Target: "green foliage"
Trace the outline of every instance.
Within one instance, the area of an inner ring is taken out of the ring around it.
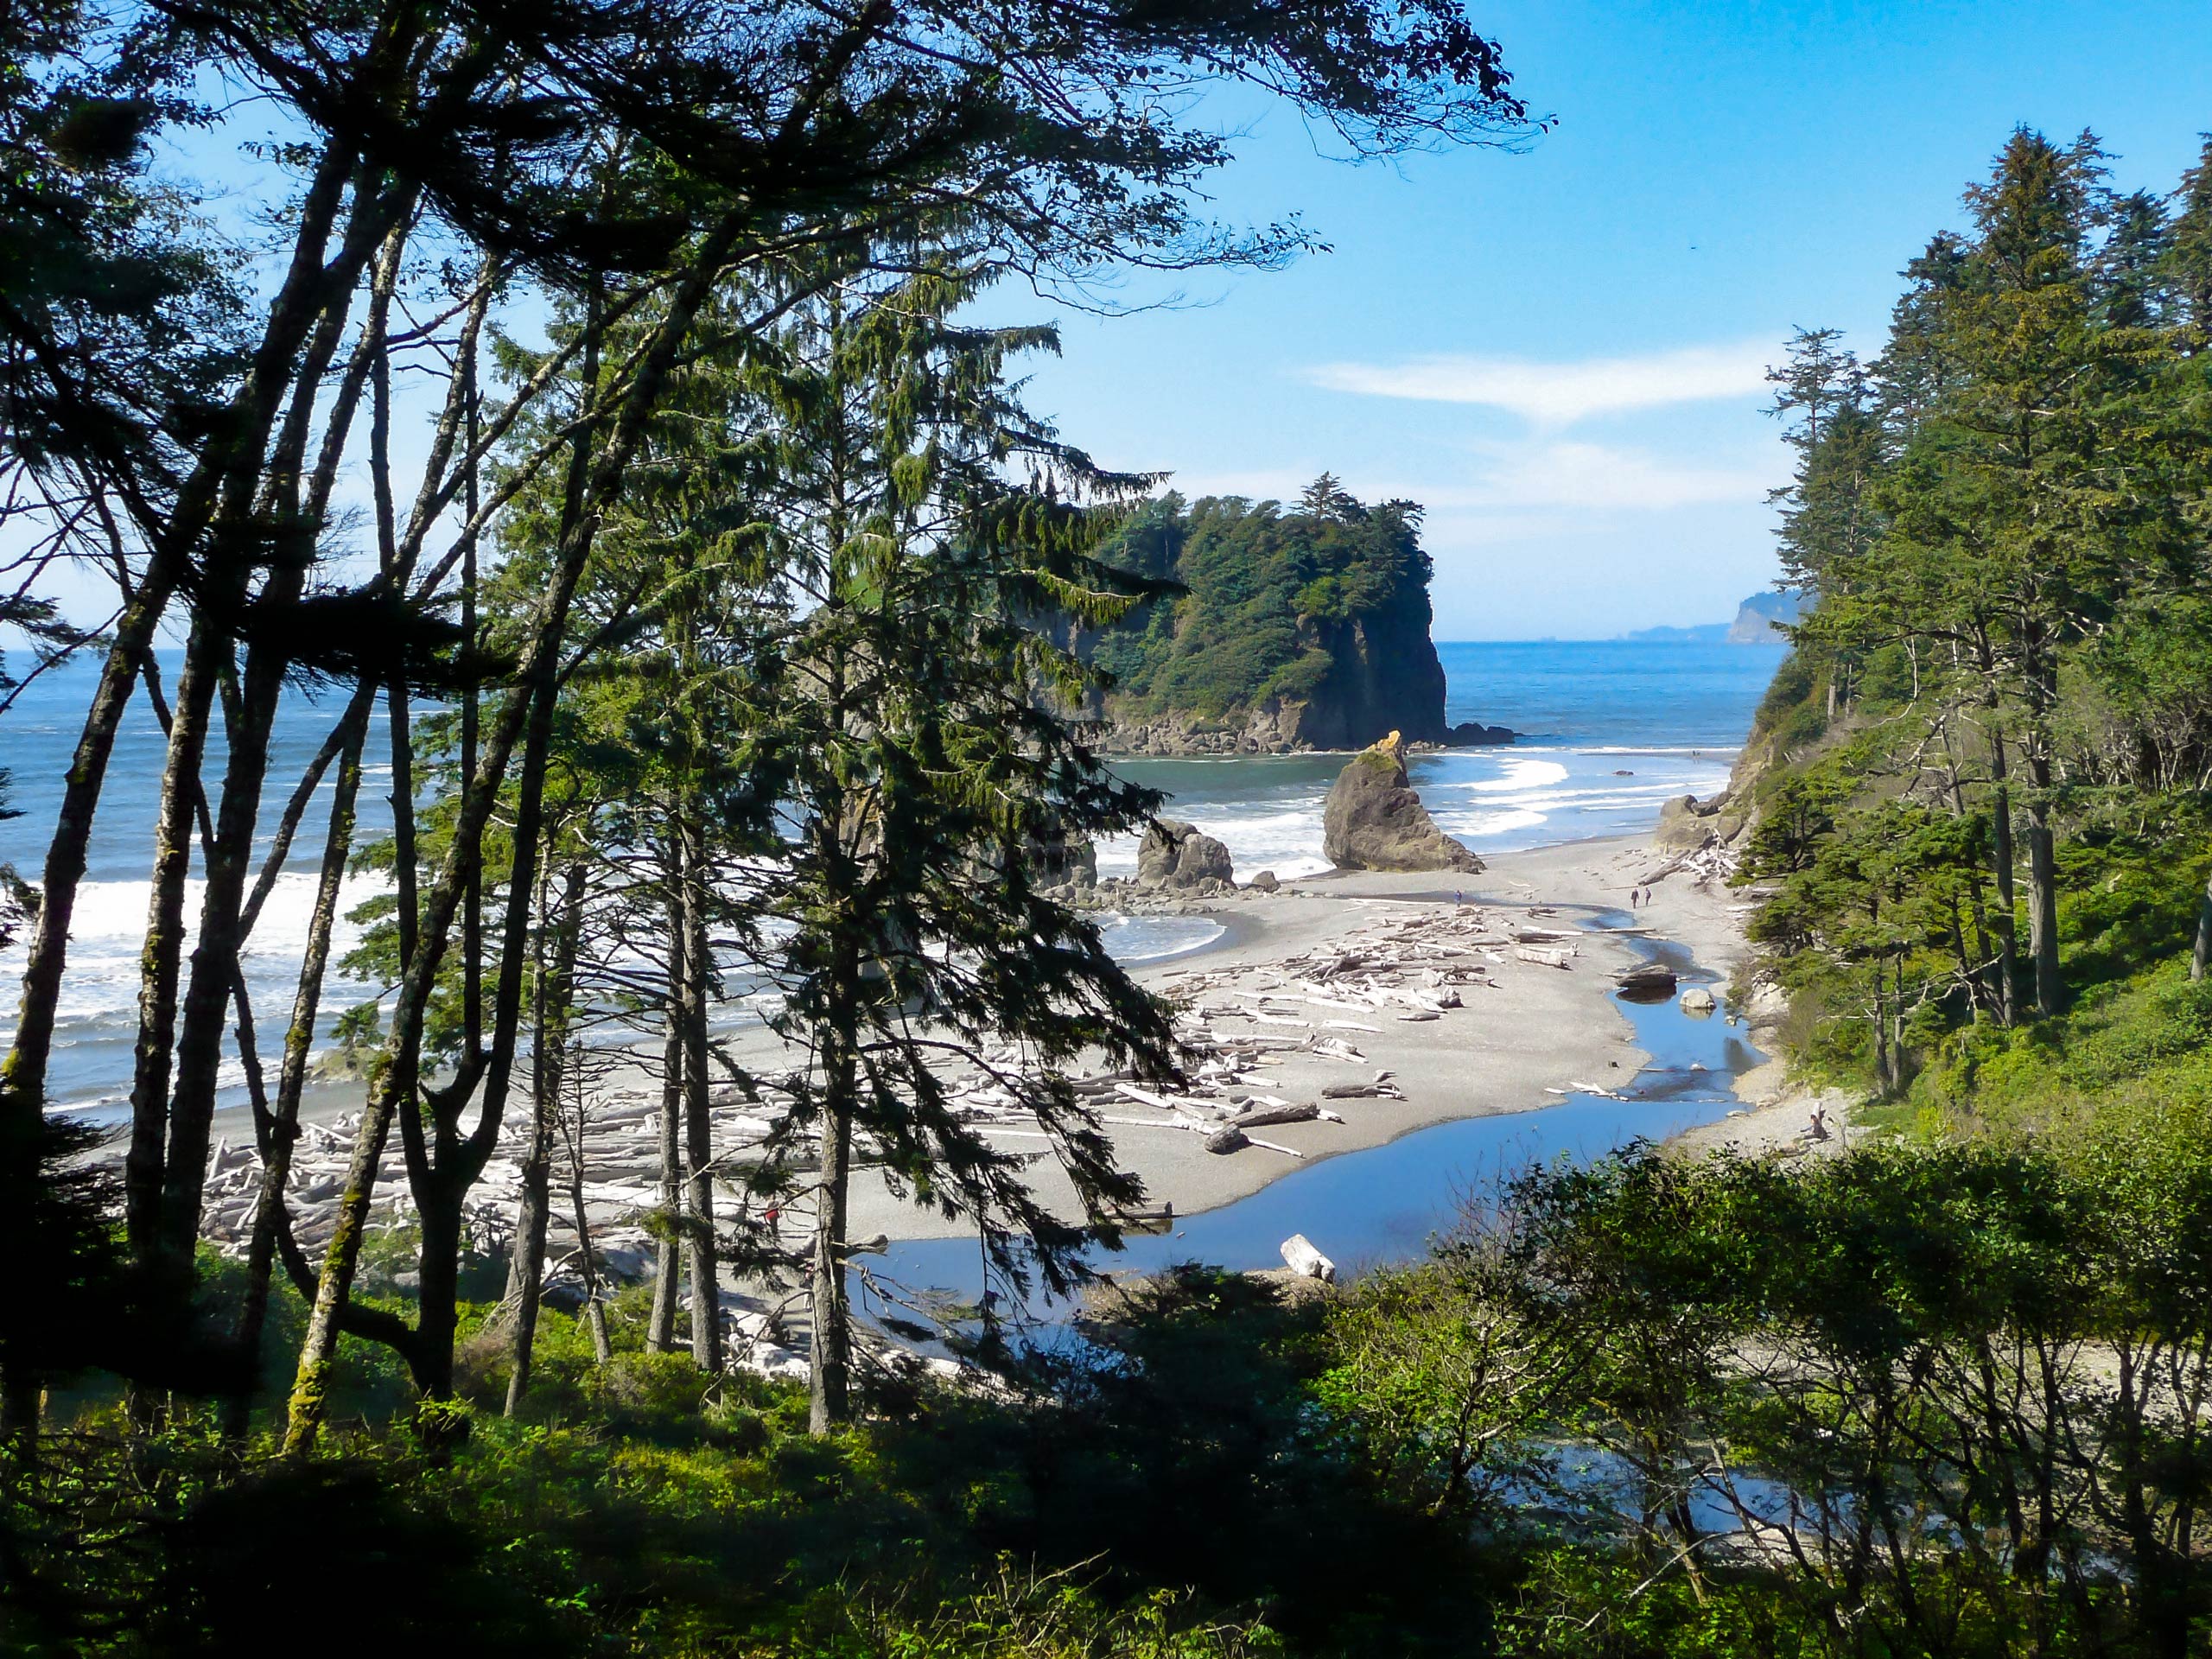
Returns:
[[[27,1568],[0,1588],[0,1616],[86,1653],[138,1654],[188,1624],[194,1643],[237,1638],[236,1617],[272,1572],[294,1573],[271,1605],[348,1582],[397,1604],[364,1613],[358,1628],[381,1640],[438,1614],[470,1636],[493,1620],[536,1652],[780,1655],[828,1659],[1033,1655],[1087,1659],[1241,1659],[1247,1655],[1459,1654],[1485,1627],[1478,1560],[1455,1529],[1395,1503],[1308,1409],[1303,1387],[1319,1368],[1311,1305],[1286,1306],[1255,1281],[1192,1272],[1090,1327],[1096,1347],[1034,1356],[994,1393],[927,1391],[916,1414],[810,1439],[803,1390],[738,1376],[707,1382],[681,1360],[625,1352],[607,1370],[535,1392],[529,1422],[479,1414],[466,1441],[426,1447],[400,1412],[390,1429],[362,1426],[320,1459],[288,1465],[220,1446],[183,1411],[154,1445],[131,1443],[112,1411],[81,1418],[40,1474],[0,1488],[0,1510]],[[565,1352],[571,1320],[547,1313],[548,1351]],[[265,1526],[258,1563],[232,1546]]]
[[[1755,713],[1753,730],[1762,737],[1774,737],[1786,753],[1819,737],[1826,724],[1813,700],[1818,676],[1815,658],[1804,651],[1794,651],[1777,668]]]
[[[2212,1481],[2212,1451],[2191,1402],[2212,1376],[2212,1145],[2200,1113],[2184,1121],[2140,1119],[2068,1152],[1990,1144],[1879,1147],[1798,1170],[1725,1158],[1696,1162],[1639,1147],[1584,1169],[1564,1165],[1510,1182],[1422,1265],[1387,1274],[1327,1309],[1324,1338],[1369,1367],[1323,1372],[1314,1398],[1366,1445],[1396,1446],[1496,1412],[1499,1378],[1527,1374],[1532,1355],[1556,1376],[1503,1433],[1476,1443],[1470,1482],[1508,1481],[1520,1500],[1484,1516],[1499,1585],[1500,1650],[1531,1654],[1961,1654],[2193,1651],[2212,1631],[2212,1580],[2192,1542]],[[1435,1364],[1438,1354],[1470,1350],[1465,1312],[1476,1307],[1485,1351],[1516,1356],[1499,1374]]]
[[[1151,581],[1179,584],[1184,591],[1098,630],[1089,647],[1091,663],[1114,682],[1113,709],[1136,715],[1171,710],[1214,720],[1243,712],[1273,698],[1306,701],[1323,688],[1353,628],[1428,630],[1430,561],[1418,543],[1421,508],[1403,500],[1364,507],[1324,474],[1294,510],[1237,498],[1208,498],[1190,504],[1173,493],[1145,504],[1099,552],[1100,560]]]
[[[2203,168],[2194,171],[2176,206],[2111,193],[2094,138],[2058,145],[2022,129],[1967,194],[1968,232],[1939,237],[1910,268],[1885,353],[1863,365],[1826,330],[1800,334],[1774,380],[1799,467],[1779,499],[1784,563],[1819,598],[1760,709],[1752,745],[1768,761],[1754,788],[1759,816],[1741,875],[1763,898],[1751,931],[1797,1006],[1790,1023],[1796,1058],[1813,1070],[1961,1114],[1980,1077],[2018,1071],[2025,1050],[1986,1029],[2038,1020],[2053,1027],[2028,1044],[2069,1050],[2068,1020],[2190,947],[2207,830],[2198,797],[2212,767],[2212,682],[2205,677],[2205,512],[2212,456],[2202,442]]]

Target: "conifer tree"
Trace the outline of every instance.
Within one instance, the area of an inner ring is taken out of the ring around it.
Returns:
[[[2063,649],[2118,604],[2129,578],[2109,511],[2120,460],[2111,450],[2114,407],[2139,363],[2157,350],[2150,332],[2108,317],[2097,270],[2101,232],[2112,217],[2101,152],[2088,136],[2062,147],[2024,130],[2014,133],[1986,181],[1967,193],[1974,231],[1928,292],[1911,358],[1941,371],[1912,389],[1925,397],[1883,498],[1894,530],[1880,590],[1892,632],[1940,638],[1980,683],[1996,811],[1999,887],[2011,882],[2012,748],[2026,768],[2017,806],[2024,822],[2030,944],[2036,1008],[2048,1015],[2063,1003],[2057,931],[2054,715]]]
[[[786,1002],[771,1023],[808,1053],[810,1065],[781,1083],[784,1147],[810,1175],[811,1423],[820,1433],[852,1412],[849,1203],[855,1163],[865,1157],[895,1193],[976,1228],[996,1284],[1018,1297],[1036,1276],[1056,1292],[1071,1285],[1081,1251],[1141,1195],[1064,1072],[1086,1054],[1164,1074],[1173,1065],[1169,1020],[1106,954],[1093,923],[1046,897],[1032,861],[1036,848],[1134,828],[1156,798],[1116,780],[1077,739],[1061,711],[1078,705],[1087,674],[1046,632],[1058,617],[1095,624],[1122,613],[1135,594],[1084,555],[1102,526],[1071,497],[1131,490],[1142,480],[1105,476],[1020,408],[1004,375],[1014,353],[1054,344],[1049,330],[964,326],[950,319],[979,289],[974,274],[923,261],[918,273],[885,289],[844,283],[793,318],[754,383],[775,438],[752,503],[794,604],[785,642],[760,658],[757,748],[775,757],[775,791],[794,829],[783,855],[751,880],[743,901],[785,931],[773,963]],[[951,1109],[951,1074],[981,1070],[1036,1117],[1086,1214],[1054,1217],[1029,1190],[1021,1161]]]

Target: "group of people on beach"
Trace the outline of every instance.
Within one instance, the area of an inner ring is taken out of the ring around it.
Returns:
[[[1632,889],[1630,896],[1631,910],[1637,908],[1640,906],[1648,907],[1652,900],[1652,889],[1649,887],[1640,887]]]

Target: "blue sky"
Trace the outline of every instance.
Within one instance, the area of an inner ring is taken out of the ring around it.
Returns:
[[[1321,158],[1299,120],[1281,108],[1258,115],[1217,194],[1221,216],[1262,223],[1294,210],[1335,249],[1281,272],[1190,276],[1183,308],[1064,320],[1065,357],[1036,368],[1030,401],[1106,463],[1173,470],[1185,492],[1285,495],[1325,467],[1365,497],[1402,494],[1429,505],[1439,639],[1604,638],[1641,626],[1720,620],[1775,575],[1764,493],[1787,470],[1759,379],[1793,326],[1836,326],[1877,346],[1903,264],[1937,228],[1960,223],[1959,194],[2020,122],[2063,136],[2091,127],[2114,153],[2117,184],[2171,189],[2212,123],[2212,12],[2202,4],[1497,4],[1472,0],[1478,24],[1502,42],[1523,96],[1559,124],[1525,155],[1471,151],[1357,168]],[[1155,300],[1166,289],[1133,283],[1120,299]]]
[[[2212,124],[2212,8],[2196,3],[1592,3],[1468,0],[1477,24],[1499,41],[1530,108],[1557,124],[1522,154],[1477,149],[1355,167],[1326,158],[1293,111],[1237,98],[1203,113],[1238,131],[1236,162],[1211,181],[1217,217],[1246,224],[1298,216],[1333,248],[1281,270],[1134,279],[1112,292],[1136,315],[1062,314],[1064,356],[1034,361],[1029,403],[1108,466],[1167,472],[1185,493],[1287,497],[1325,467],[1368,499],[1402,495],[1427,504],[1440,639],[1604,639],[1638,627],[1722,620],[1776,574],[1765,493],[1788,469],[1760,378],[1796,325],[1841,327],[1862,349],[1878,348],[1901,267],[1936,229],[1961,223],[1960,192],[2021,122],[2063,137],[2091,127],[2113,152],[2116,184],[2171,190]],[[171,165],[213,182],[215,215],[249,213],[266,179],[220,131],[194,142]],[[72,614],[105,615],[106,592],[87,574],[60,584]],[[1054,315],[1036,296],[1001,289],[989,308],[1011,320]]]

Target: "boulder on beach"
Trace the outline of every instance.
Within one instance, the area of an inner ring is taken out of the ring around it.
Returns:
[[[1254,890],[1271,893],[1278,890],[1281,883],[1271,869],[1263,869],[1253,877],[1249,885]]]
[[[1063,836],[1039,839],[1032,844],[1029,861],[1038,885],[1049,887],[1065,886],[1080,889],[1094,888],[1097,883],[1096,849],[1088,837]]]
[[[1137,886],[1141,888],[1195,888],[1210,880],[1229,885],[1234,880],[1230,852],[1219,840],[1204,834],[1189,823],[1157,818],[1146,830],[1138,850]]]
[[[1732,845],[1745,828],[1745,817],[1729,793],[1724,792],[1702,802],[1689,795],[1664,802],[1653,838],[1654,848],[1663,852],[1693,853],[1710,845]]]
[[[1717,1001],[1713,993],[1707,988],[1700,986],[1693,986],[1682,991],[1679,1002],[1685,1013],[1698,1016],[1709,1015],[1716,1010]]]
[[[1618,994],[1629,1001],[1662,1001],[1674,996],[1679,977],[1674,969],[1661,962],[1649,962],[1622,970],[1614,976]]]
[[[1324,810],[1324,852],[1336,867],[1344,869],[1404,872],[1447,871],[1474,874],[1486,868],[1471,851],[1439,830],[1409,783],[1401,735],[1394,731],[1387,739],[1354,756],[1332,787]]]

